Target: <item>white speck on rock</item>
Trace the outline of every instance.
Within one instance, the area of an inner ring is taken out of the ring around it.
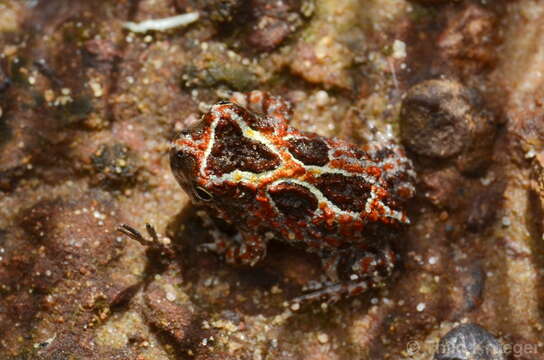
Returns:
[[[167,292],[166,295],[167,300],[172,302],[176,300],[176,294],[172,292]]]
[[[394,41],[393,46],[393,55],[392,53],[393,58],[397,59],[401,59],[405,58],[407,54],[406,51],[406,45],[404,42],[397,39],[397,40]]]
[[[328,335],[324,333],[319,333],[321,334],[318,334],[317,338],[320,343],[323,344],[327,343],[329,340]]]
[[[329,97],[327,92],[323,90],[321,90],[316,93],[316,105],[322,107],[328,104],[329,102]]]
[[[530,159],[535,157],[536,156],[536,152],[535,150],[531,148],[530,150],[526,152],[525,157],[526,159]]]

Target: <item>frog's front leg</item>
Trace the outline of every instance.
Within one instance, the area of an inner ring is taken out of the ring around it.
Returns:
[[[326,283],[323,288],[301,296],[294,299],[292,303],[305,303],[324,300],[330,303],[334,303],[344,297],[349,297],[357,295],[377,286],[386,278],[391,274],[395,264],[395,254],[387,247],[383,249],[375,252],[364,251],[357,249],[351,249],[339,251],[325,258],[323,262],[323,267],[331,282]]]
[[[209,250],[224,256],[227,263],[238,265],[246,265],[253,266],[260,261],[266,256],[267,245],[266,240],[261,237],[245,232],[241,232],[234,236],[229,236],[220,232],[219,230],[213,230],[211,233],[214,240],[212,243],[201,244],[201,249]]]

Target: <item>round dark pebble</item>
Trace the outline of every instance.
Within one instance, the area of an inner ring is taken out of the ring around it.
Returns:
[[[459,153],[467,139],[468,133],[465,117],[470,114],[471,107],[466,95],[466,91],[461,84],[450,80],[429,80],[418,84],[409,90],[402,104],[400,124],[402,138],[407,147],[418,154],[432,157],[445,158]]]
[[[445,335],[440,341],[437,351],[434,356],[434,360],[503,360],[505,359],[501,344],[495,337],[482,327],[476,324],[463,324],[453,329]]]
[[[496,130],[494,119],[484,108],[481,98],[475,90],[467,88],[455,80],[447,79],[434,79],[419,83],[410,89],[403,100],[400,119],[400,126],[402,141],[413,152],[423,157],[444,159],[456,156],[457,160],[457,166],[461,172],[470,172],[476,170],[489,160]]]

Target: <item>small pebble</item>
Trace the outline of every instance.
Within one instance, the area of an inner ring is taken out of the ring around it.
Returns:
[[[321,334],[318,334],[317,338],[320,343],[323,344],[327,343],[329,340],[328,335],[324,333],[319,333]]]
[[[536,153],[534,149],[530,149],[530,150],[526,152],[525,157],[526,159],[530,159],[535,157],[536,155]]]
[[[172,302],[176,300],[176,294],[172,292],[167,292],[166,295],[167,300]]]
[[[327,92],[322,90],[321,90],[316,93],[316,105],[321,107],[327,105],[329,102],[329,97]]]
[[[477,324],[469,324],[460,325],[453,329],[443,336],[438,345],[437,351],[434,355],[434,360],[505,360],[505,356],[502,345],[499,340],[485,329]]]

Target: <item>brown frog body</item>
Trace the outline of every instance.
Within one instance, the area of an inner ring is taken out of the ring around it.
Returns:
[[[172,143],[170,155],[172,171],[180,185],[189,195],[194,203],[203,207],[213,215],[236,227],[240,236],[229,238],[223,235],[205,247],[225,255],[227,262],[253,266],[266,255],[267,242],[273,238],[295,245],[300,245],[321,257],[325,271],[330,280],[322,290],[299,297],[297,301],[333,298],[360,293],[390,274],[395,262],[395,254],[390,250],[388,238],[409,222],[403,204],[413,196],[415,174],[410,161],[399,146],[389,143],[370,143],[362,147],[356,146],[337,138],[328,138],[309,132],[300,131],[288,125],[291,114],[290,103],[260,91],[253,91],[245,94],[237,93],[227,102],[220,102],[212,106],[197,125],[181,132]]]

